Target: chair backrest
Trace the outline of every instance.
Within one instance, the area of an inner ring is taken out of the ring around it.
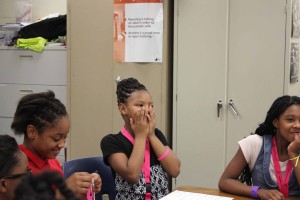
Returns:
[[[87,158],[82,158],[68,161],[63,164],[63,167],[64,177],[67,178],[72,174],[76,172],[85,172],[92,173],[96,171],[98,172],[98,173],[101,177],[102,181],[102,185],[101,192],[96,195],[96,200],[102,200],[102,196],[106,194],[108,195],[110,200],[114,200],[116,195],[114,178],[113,177],[112,172],[110,167],[106,165],[103,161],[103,157],[85,157]]]

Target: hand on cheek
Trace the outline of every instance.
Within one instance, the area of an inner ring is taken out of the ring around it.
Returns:
[[[156,123],[155,120],[155,114],[153,109],[151,109],[149,113],[148,119],[149,125],[149,135],[150,137],[153,133],[154,135]]]
[[[299,134],[295,134],[294,137],[294,141],[289,144],[288,148],[288,152],[290,157],[298,156],[300,152],[299,153],[300,149],[300,138]]]
[[[148,135],[149,131],[149,126],[148,119],[146,115],[145,109],[143,108],[141,108],[141,109],[137,111],[133,119],[130,119],[130,121],[131,127],[135,135],[146,137]]]

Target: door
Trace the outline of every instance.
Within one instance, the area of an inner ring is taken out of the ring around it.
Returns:
[[[176,152],[181,161],[181,170],[180,174],[176,180],[176,186],[191,185],[215,185],[216,178],[206,178],[211,177],[219,176],[223,169],[225,142],[225,123],[224,114],[221,107],[219,117],[217,115],[217,105],[220,99],[224,103],[226,93],[224,89],[226,77],[226,69],[224,66],[226,62],[227,34],[227,1],[221,0],[178,0],[176,4],[178,11],[177,21],[175,34],[175,51],[177,51],[175,61],[175,69],[174,84],[176,88],[175,94],[174,111],[174,123],[173,133],[175,137],[174,144]]]
[[[230,100],[233,100],[234,105],[239,115],[237,115],[228,107],[227,117],[226,146],[226,164],[230,161],[238,148],[237,142],[255,130],[259,123],[263,122],[267,111],[276,97],[283,95],[284,91],[284,73],[286,42],[285,44],[286,26],[286,0],[229,0],[229,33],[228,64],[227,97],[227,107]]]
[[[186,185],[193,185],[216,188],[220,177],[226,165],[234,155],[238,147],[237,142],[254,131],[259,122],[263,121],[267,110],[275,98],[283,94],[284,84],[285,44],[285,30],[286,16],[285,10],[286,0],[280,0],[200,0],[190,0],[182,1],[178,0],[174,2],[176,7],[175,18],[175,35],[174,106],[173,129],[175,150],[182,162],[181,172],[174,182],[175,187]],[[218,117],[217,105],[220,100],[222,104]],[[232,107],[228,106],[231,101]]]

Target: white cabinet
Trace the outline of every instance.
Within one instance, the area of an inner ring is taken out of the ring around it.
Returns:
[[[13,47],[0,47],[0,59],[1,63],[0,70],[0,134],[7,134],[15,136],[10,128],[10,127],[17,104],[20,98],[24,95],[31,93],[41,92],[49,90],[53,90],[57,98],[61,100],[66,106],[67,98],[67,66],[66,47],[46,47],[42,53],[38,53],[30,50],[17,49]],[[62,163],[64,160],[64,151],[61,152],[58,158]],[[16,137],[18,143],[22,143],[22,138]]]
[[[52,85],[60,85],[65,86],[66,84],[67,71],[66,64],[66,51],[65,47],[55,48],[51,47],[45,49],[42,53],[38,53],[30,50],[26,50],[7,48],[1,49],[0,60],[1,58],[1,64],[0,83],[25,84]]]
[[[255,130],[259,123],[263,121],[269,107],[276,97],[283,95],[286,82],[285,73],[288,66],[285,62],[289,44],[290,23],[286,17],[290,15],[287,3],[291,1],[279,0],[189,0],[184,1],[175,0],[175,23],[174,96],[173,139],[175,150],[182,162],[181,173],[173,183],[176,187],[184,185],[193,185],[205,187],[217,187],[219,179],[225,167],[234,155],[238,147],[237,142]],[[234,111],[228,103],[233,102]],[[218,110],[219,101],[221,105]]]

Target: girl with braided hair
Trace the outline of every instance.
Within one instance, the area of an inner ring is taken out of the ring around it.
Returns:
[[[55,96],[54,92],[50,91],[45,92],[29,94],[22,97],[18,103],[11,127],[15,134],[24,136],[24,140],[22,145],[18,146],[26,155],[28,159],[28,168],[31,169],[33,174],[38,174],[46,170],[50,170],[58,172],[63,177],[63,173],[61,165],[56,158],[62,148],[64,148],[70,125],[69,117],[65,107]],[[79,197],[84,198],[86,195],[92,183],[92,179],[94,179],[95,192],[98,193],[101,189],[101,179],[98,173],[76,172],[66,179],[66,182],[69,188]]]
[[[15,200],[79,200],[73,193],[66,185],[63,178],[55,171],[45,171],[37,175],[28,176],[22,180],[20,184],[17,187],[15,191]]]
[[[264,122],[259,125],[254,134],[247,137],[239,141],[239,148],[236,154],[226,168],[221,177],[219,183],[219,188],[224,191],[229,193],[257,198],[265,200],[269,199],[278,200],[291,196],[300,197],[300,163],[298,163],[300,152],[300,98],[296,96],[291,96],[285,95],[276,99],[268,111]],[[238,181],[239,176],[241,181],[248,183],[248,185]]]
[[[16,187],[20,182],[22,178],[26,176],[29,172],[27,166],[27,158],[25,154],[20,150],[16,141],[15,138],[8,135],[0,135],[0,200],[14,200],[14,192]]]
[[[144,85],[140,83],[134,78],[129,78],[120,81],[117,85],[117,101],[119,110],[124,120],[125,124],[118,134],[110,134],[104,137],[101,142],[101,147],[105,163],[112,168],[115,179],[117,195],[116,199],[131,199],[140,200],[147,199],[157,200],[168,194],[168,182],[167,175],[177,177],[180,171],[180,162],[174,152],[169,148],[166,140],[163,134],[159,129],[155,128],[155,117],[152,98],[150,94]]]

